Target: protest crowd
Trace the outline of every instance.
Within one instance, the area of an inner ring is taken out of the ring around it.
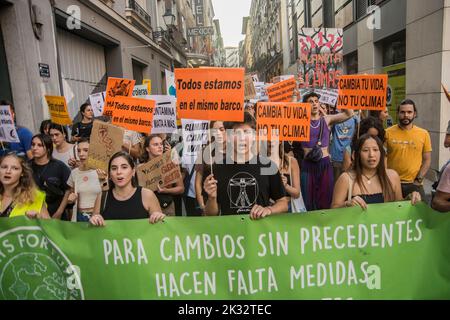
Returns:
[[[93,225],[104,226],[106,220],[147,219],[152,223],[160,222],[167,216],[207,216],[247,214],[253,219],[259,219],[272,215],[359,206],[365,211],[370,204],[407,200],[414,204],[426,200],[423,183],[431,164],[431,143],[428,131],[415,125],[414,121],[423,108],[410,99],[403,100],[397,107],[398,123],[388,127],[386,106],[377,111],[338,110],[337,105],[320,103],[321,95],[313,90],[299,90],[304,83],[300,77],[288,77],[297,84],[289,91],[287,105],[298,103],[308,106],[310,116],[306,124],[307,138],[302,141],[276,138],[263,138],[258,133],[258,116],[278,117],[275,110],[265,112],[260,103],[270,101],[266,95],[268,84],[264,84],[256,98],[245,100],[244,108],[220,108],[240,112],[243,120],[239,121],[199,120],[178,120],[178,128],[171,122],[172,130],[155,132],[152,124],[149,130],[133,130],[123,119],[114,121],[116,111],[107,112],[107,100],[102,115],[95,117],[93,106],[88,102],[80,106],[81,121],[68,125],[45,120],[36,134],[16,123],[13,103],[1,101],[0,105],[9,110],[19,142],[2,142],[0,166],[0,217],[11,217],[23,215],[33,218],[50,218],[76,222],[89,222]],[[441,170],[430,205],[437,211],[450,212],[450,166],[445,165]],[[124,89],[121,85],[108,83],[107,96],[118,98],[123,109],[148,112],[149,108],[127,107],[127,99],[131,99],[130,88]],[[152,101],[153,118],[149,121],[128,121],[128,124],[157,123],[158,106],[163,105],[149,96],[142,102]],[[181,110],[184,103],[167,96],[173,116],[176,110],[175,102]],[[201,107],[205,114],[218,109],[211,105]],[[242,82],[228,89],[241,90]],[[203,92],[196,88],[198,99]],[[190,135],[185,134],[186,129],[192,129]],[[52,115],[51,101],[47,100]],[[181,90],[184,84],[179,80]],[[446,145],[450,134],[448,130]]]

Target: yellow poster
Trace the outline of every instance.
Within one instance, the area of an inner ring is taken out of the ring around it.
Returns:
[[[54,123],[62,125],[70,125],[72,124],[72,120],[70,118],[68,111],[66,102],[65,97],[61,96],[47,96],[46,94],[45,98],[47,102],[50,114],[51,120]]]
[[[144,79],[143,82],[144,86],[146,83],[148,86],[148,93],[149,91],[148,95],[151,95],[151,80],[149,79]]]

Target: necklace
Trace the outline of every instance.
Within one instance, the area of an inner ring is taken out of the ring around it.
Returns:
[[[130,199],[136,190],[134,187],[129,193],[125,195],[126,196],[119,194],[114,188],[113,191],[114,195],[117,200],[121,201],[125,201]]]
[[[317,129],[320,125],[320,119],[318,120],[312,120],[310,126],[312,127],[310,128]],[[315,126],[313,126],[312,121],[318,121],[318,124]]]
[[[374,175],[369,178],[369,176],[368,178],[365,174],[361,174],[367,179],[368,184],[370,185],[371,183],[371,179],[373,179],[376,175],[377,177],[377,173],[374,174]]]

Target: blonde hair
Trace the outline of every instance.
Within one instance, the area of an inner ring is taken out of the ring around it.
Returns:
[[[15,154],[8,154],[0,158],[0,166],[6,158],[11,157],[17,160],[20,164],[22,171],[19,181],[18,185],[14,188],[13,193],[13,201],[18,205],[24,205],[33,203],[37,194],[37,187],[34,181],[31,168],[28,165],[23,158],[20,157]],[[2,200],[5,189],[2,183],[0,183],[0,201]]]

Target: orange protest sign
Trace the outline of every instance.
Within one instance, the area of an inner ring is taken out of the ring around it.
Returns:
[[[295,78],[291,78],[277,83],[267,88],[267,92],[269,99],[269,101],[274,102],[291,102],[296,86],[296,82]]]
[[[108,108],[106,101],[110,98],[118,96],[125,96],[132,97],[133,91],[135,84],[135,80],[126,79],[122,78],[115,78],[109,77],[107,84],[105,102],[103,111],[103,115],[110,116],[110,111]]]
[[[153,120],[153,116],[156,104],[154,100],[150,100],[130,97],[117,96],[115,97],[109,97],[105,103],[105,107],[108,107],[111,112],[107,114],[112,117],[112,124],[130,130],[147,134],[151,132]]]
[[[177,98],[177,114],[179,118],[201,120],[239,121],[243,121],[244,115],[244,69],[238,68],[211,68],[191,69],[175,69],[175,79]]]
[[[61,125],[68,125],[72,124],[72,122],[68,113],[67,107],[66,100],[64,96],[47,96],[46,94],[45,98],[47,102],[50,114],[51,120],[54,123]]]
[[[257,104],[257,132],[260,140],[265,140],[278,139],[281,141],[310,141],[311,105],[308,103],[300,103],[264,102]]]
[[[388,74],[381,74],[379,75],[345,75],[341,76],[338,82],[339,90],[339,95],[337,104],[337,108],[342,109],[365,110],[384,110],[386,107],[388,80]]]

